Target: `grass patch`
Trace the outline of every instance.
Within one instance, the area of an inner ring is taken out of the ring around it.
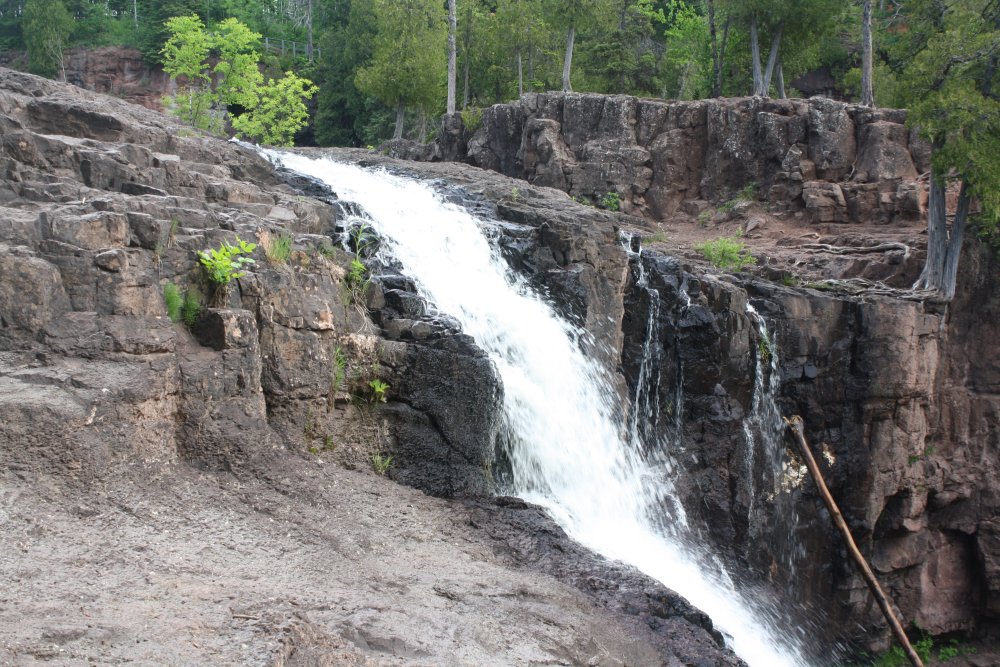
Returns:
[[[163,295],[166,306],[168,316],[172,322],[179,322],[182,317],[182,308],[184,300],[179,287],[175,284],[171,282],[167,282],[163,287]]]
[[[287,263],[291,255],[294,243],[294,239],[291,235],[283,233],[273,236],[266,232],[261,235],[261,244],[264,248],[265,256],[269,263],[278,265]]]
[[[181,318],[187,327],[192,327],[198,319],[202,308],[201,300],[200,296],[196,290],[189,288],[185,293],[183,302],[181,308]]]
[[[699,252],[716,268],[739,271],[748,266],[756,265],[757,260],[746,248],[745,244],[734,237],[721,237],[696,245],[695,249]]]
[[[640,245],[648,245],[656,243],[660,243],[665,242],[667,237],[665,233],[661,231],[640,238]]]
[[[381,454],[383,453],[377,453],[372,455],[372,462],[373,468],[377,474],[385,476],[393,463],[393,459],[392,456]]]

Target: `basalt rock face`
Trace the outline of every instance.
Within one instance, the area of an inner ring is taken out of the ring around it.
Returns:
[[[2,127],[0,255],[0,346],[4,351],[2,440],[22,444],[3,448],[2,456],[26,463],[40,455],[29,442],[91,475],[124,460],[189,460],[214,468],[229,468],[272,451],[310,449],[354,465],[368,465],[375,449],[396,452],[398,475],[438,495],[486,493],[501,396],[495,373],[481,352],[455,331],[437,327],[430,343],[388,327],[392,303],[383,298],[372,310],[387,332],[381,336],[364,306],[345,300],[344,271],[348,256],[337,247],[342,231],[330,189],[288,178],[305,189],[293,190],[265,159],[238,145],[200,136],[160,115],[111,99],[8,70],[0,70],[0,123]],[[223,290],[205,282],[195,252],[237,239],[260,241],[255,269]],[[202,301],[202,314],[188,327],[169,321],[162,290],[168,281]],[[294,251],[285,263],[269,263],[260,250],[283,233],[294,236]],[[372,378],[389,383],[392,401],[382,413],[369,405]],[[426,399],[436,369],[461,369],[449,377],[450,395]],[[475,417],[442,408],[448,398],[475,406]],[[52,415],[35,429],[31,415],[37,409]]]
[[[300,535],[307,544],[286,561],[261,538],[264,566],[223,560],[213,551],[211,567],[244,571],[249,581],[269,576],[277,561],[289,569],[298,631],[267,625],[281,603],[254,598],[254,591],[238,593],[255,604],[255,612],[233,611],[224,623],[262,620],[253,638],[256,652],[274,656],[276,644],[286,650],[276,663],[393,654],[405,643],[412,659],[447,662],[455,633],[446,642],[408,626],[369,634],[371,606],[416,583],[405,568],[438,563],[422,574],[435,588],[420,600],[427,615],[458,604],[490,614],[494,578],[484,564],[526,573],[506,597],[518,599],[497,623],[535,612],[540,600],[562,611],[537,640],[520,638],[514,647],[495,644],[502,633],[486,633],[496,664],[521,664],[526,661],[720,666],[743,664],[722,643],[709,620],[680,597],[641,574],[588,553],[572,543],[537,508],[470,504],[468,511],[428,497],[392,504],[393,493],[372,476],[324,469],[323,461],[370,468],[374,452],[392,456],[391,477],[440,496],[488,493],[503,394],[493,364],[449,318],[422,303],[411,282],[390,267],[367,258],[371,279],[368,289],[354,289],[346,281],[350,256],[339,249],[345,226],[356,212],[327,186],[276,168],[256,153],[179,126],[167,117],[100,95],[0,68],[0,520],[41,520],[16,502],[20,485],[42,489],[54,512],[62,494],[80,501],[71,509],[77,521],[98,532],[102,557],[131,562],[93,517],[134,517],[143,526],[123,544],[169,513],[170,527],[154,530],[165,541],[149,548],[144,542],[133,549],[166,553],[241,532],[230,517],[253,524],[257,535],[279,531],[287,547]],[[582,210],[562,193],[523,186],[494,173],[474,193],[469,186],[445,191],[471,206],[492,211],[496,227],[511,230],[509,254],[533,269],[538,287],[601,338],[619,342],[622,316],[620,295],[628,275],[609,213],[546,215],[567,206]],[[1,660],[24,652],[52,658],[45,637],[73,643],[76,657],[138,655],[114,637],[129,635],[128,621],[99,613],[103,624],[116,623],[110,639],[91,642],[87,633],[64,636],[46,629],[49,615],[30,606],[37,590],[62,607],[79,598],[80,583],[62,575],[46,582],[19,578],[14,629],[3,623]],[[225,291],[206,284],[195,252],[240,239],[259,242],[255,265]],[[292,574],[342,566],[358,569],[363,609],[348,625],[330,605],[329,590],[313,590]],[[202,311],[188,326],[168,318],[163,288],[168,281],[199,297]],[[149,626],[141,631],[155,637],[139,660],[163,662],[174,636]],[[212,628],[228,657],[246,649],[244,629]],[[193,568],[160,567],[177,585],[199,588],[194,600],[212,585],[198,580]],[[398,564],[389,556],[398,546],[401,553],[427,554],[454,546],[454,559]],[[292,254],[284,262],[266,260],[262,249],[283,233],[293,236]],[[480,181],[476,169],[442,164],[440,174],[462,185]],[[68,528],[45,553],[72,551],[76,534]],[[26,572],[24,557],[5,550],[0,567]],[[182,663],[205,661],[205,649],[184,646]],[[24,555],[48,528],[24,531]],[[377,377],[389,385],[383,405],[370,384]],[[165,495],[157,480],[173,479],[184,488]],[[568,627],[588,617],[592,631]],[[306,612],[302,597],[323,598]],[[338,500],[338,482],[355,497]],[[399,524],[390,539],[378,527]]]
[[[917,301],[880,296],[859,298],[785,287],[768,282],[698,274],[668,257],[649,252],[633,258],[631,284],[626,293],[622,366],[633,397],[644,392],[654,397],[637,407],[660,406],[649,427],[681,470],[676,487],[689,516],[697,517],[707,539],[745,570],[810,609],[823,609],[825,621],[811,630],[818,638],[877,646],[884,624],[876,605],[849,560],[796,451],[787,448],[780,428],[769,437],[754,418],[759,394],[772,390],[779,414],[804,416],[808,435],[827,480],[859,544],[905,618],[931,634],[995,632],[997,603],[996,476],[996,354],[992,350],[997,262],[986,251],[970,248],[965,257],[959,298],[947,309]],[[748,302],[765,318],[766,338],[747,309]],[[653,357],[655,372],[638,372]],[[763,384],[753,380],[763,370]]]
[[[129,47],[108,46],[89,49],[68,49],[64,55],[65,76],[67,82],[84,89],[121,98],[154,110],[163,110],[163,96],[173,94],[174,86],[160,65],[152,66],[147,63],[138,49]],[[27,65],[24,55],[16,52],[0,53],[0,66],[25,70]]]
[[[466,160],[472,164],[567,192],[594,203],[610,192],[619,194],[623,211],[661,220],[680,212],[699,212],[687,202],[722,202],[749,185],[755,197],[769,201],[776,211],[801,212],[807,221],[882,225],[919,219],[927,199],[916,177],[929,168],[929,148],[904,126],[905,112],[894,110],[870,110],[822,98],[795,100],[740,98],[677,102],[589,94],[531,93],[512,103],[492,106],[484,111],[482,124],[468,141]]]

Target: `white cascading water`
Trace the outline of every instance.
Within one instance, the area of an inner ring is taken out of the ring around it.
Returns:
[[[662,460],[652,463],[643,457],[639,443],[633,442],[621,411],[614,408],[618,396],[602,369],[580,350],[581,331],[560,317],[509,269],[497,250],[490,245],[475,218],[460,207],[447,203],[426,184],[381,172],[295,154],[273,154],[287,167],[327,182],[342,199],[359,203],[371,218],[366,220],[382,237],[386,251],[416,283],[421,294],[440,311],[455,317],[494,361],[502,378],[514,490],[523,497],[544,506],[574,539],[609,558],[627,562],[676,591],[707,614],[728,639],[732,649],[752,667],[801,667],[809,662],[765,610],[741,597],[723,571],[708,569],[711,559],[693,552],[663,530],[662,507],[672,505],[669,468]]]

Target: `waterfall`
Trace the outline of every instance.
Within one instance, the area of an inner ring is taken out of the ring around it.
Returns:
[[[744,422],[744,429],[747,445],[747,479],[750,486],[748,496],[749,523],[752,531],[766,525],[770,528],[767,534],[753,534],[757,538],[770,540],[774,557],[781,561],[781,571],[794,576],[796,559],[803,555],[795,537],[798,515],[788,482],[789,461],[785,453],[784,438],[785,425],[777,401],[780,385],[779,350],[775,336],[768,329],[766,319],[748,302],[747,314],[758,330],[754,391],[750,412]],[[768,518],[762,517],[762,508],[755,503],[756,497],[764,497],[773,515]],[[755,470],[755,460],[758,453],[763,457],[760,474]],[[758,478],[764,488],[753,489],[753,485]]]
[[[671,469],[663,457],[647,457],[628,422],[627,411],[617,409],[618,394],[605,370],[582,351],[583,331],[559,316],[509,267],[481,230],[482,223],[458,205],[447,203],[426,184],[380,171],[292,154],[276,154],[285,166],[325,181],[344,199],[356,202],[368,213],[367,221],[383,239],[382,250],[414,281],[422,295],[440,311],[455,317],[496,365],[505,388],[504,412],[514,492],[545,507],[571,537],[604,556],[629,563],[679,593],[707,614],[727,638],[732,649],[752,667],[800,666],[809,664],[802,651],[789,642],[789,631],[778,628],[773,614],[741,596],[724,570],[678,535],[683,526],[665,527],[661,508],[681,505],[672,498]]]

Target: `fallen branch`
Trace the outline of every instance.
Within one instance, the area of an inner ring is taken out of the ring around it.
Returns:
[[[844,539],[849,551],[860,570],[868,586],[880,607],[891,629],[914,667],[924,667],[920,658],[914,650],[902,626],[893,611],[891,603],[883,591],[870,567],[858,548],[842,515],[827,486],[804,435],[804,426],[801,417],[797,416],[785,419],[786,424],[795,436],[808,468],[817,486],[827,508]]]

